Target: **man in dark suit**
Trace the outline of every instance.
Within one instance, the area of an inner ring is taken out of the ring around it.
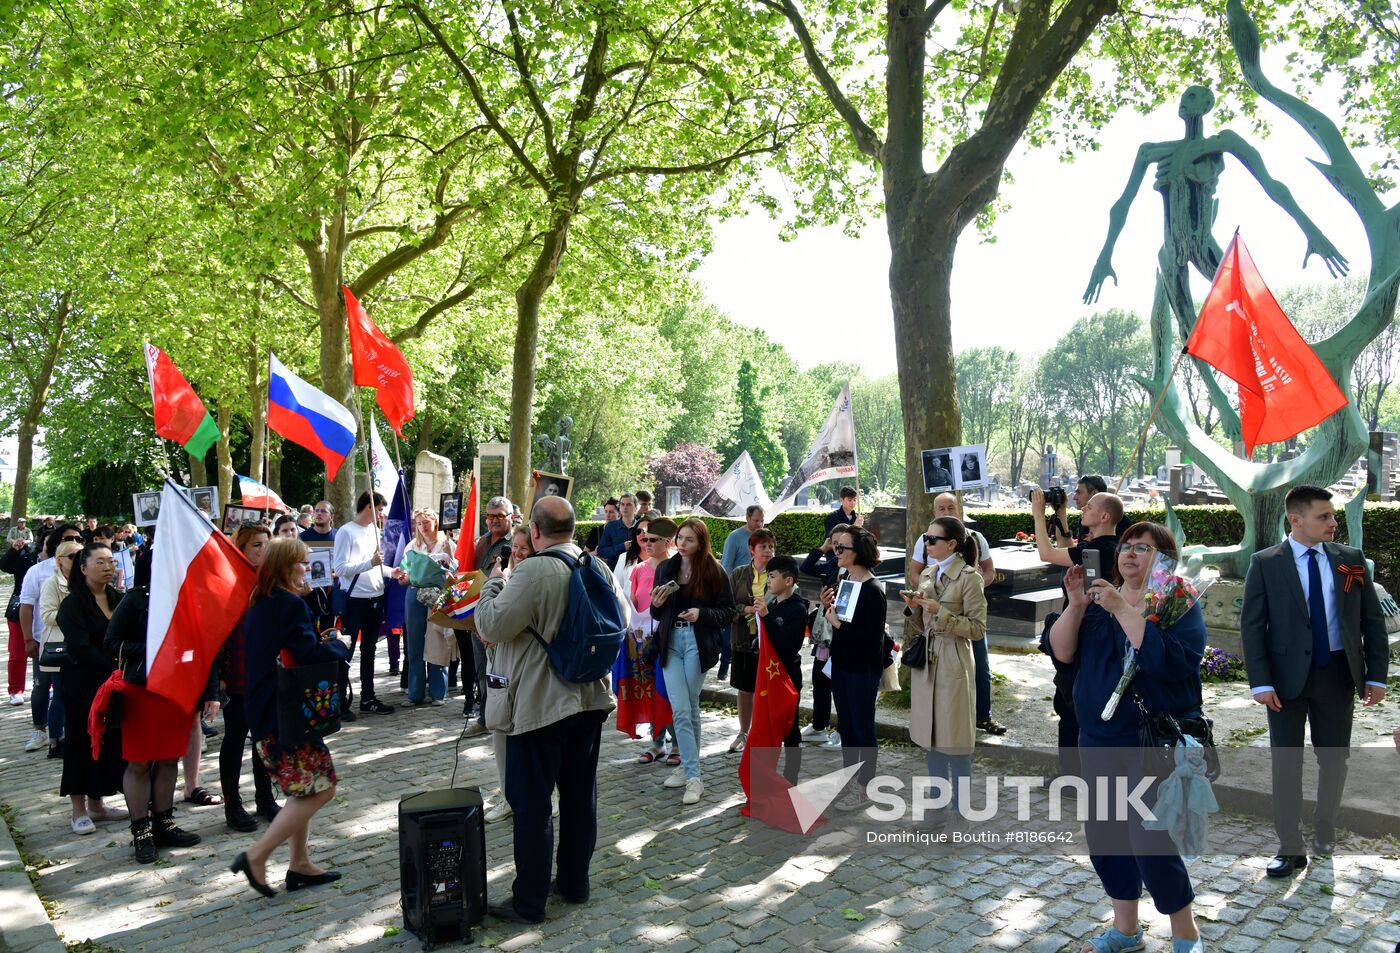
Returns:
[[[1381,609],[1360,550],[1333,543],[1337,522],[1330,492],[1317,486],[1298,485],[1286,497],[1286,513],[1291,535],[1283,543],[1255,554],[1247,574],[1241,616],[1241,633],[1253,699],[1267,707],[1271,749],[1274,822],[1281,850],[1266,869],[1270,877],[1287,877],[1308,864],[1301,833],[1304,725],[1308,724],[1319,767],[1313,846],[1314,854],[1330,854],[1335,846],[1335,824],[1345,783],[1355,697],[1370,707],[1384,699],[1388,649]]]

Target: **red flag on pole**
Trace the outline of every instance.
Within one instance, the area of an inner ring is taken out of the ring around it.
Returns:
[[[477,485],[473,474],[467,502],[462,515],[462,525],[459,531],[459,538],[455,556],[459,573],[465,573],[476,569],[475,543],[477,526],[479,522]]]
[[[346,303],[354,381],[356,385],[376,388],[376,400],[385,418],[398,436],[403,437],[402,425],[414,417],[414,396],[412,376],[408,362],[402,353],[370,318],[348,287],[342,286]]]
[[[739,778],[748,802],[742,809],[742,814],[794,833],[805,833],[807,828],[799,821],[789,793],[792,786],[777,770],[777,760],[785,739],[793,725],[797,710],[799,694],[766,633],[762,617],[757,617],[759,652],[751,724],[739,768]]]
[[[1265,284],[1240,236],[1236,234],[1221,264],[1185,350],[1208,363],[1238,384],[1242,434],[1248,455],[1258,445],[1286,440],[1313,426],[1347,404],[1346,397],[1305,339],[1296,330]]]

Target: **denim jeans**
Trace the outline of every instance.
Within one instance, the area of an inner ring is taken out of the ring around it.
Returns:
[[[428,610],[416,597],[418,590],[410,587],[406,590],[404,614],[405,655],[404,664],[407,677],[407,694],[410,701],[417,703],[425,700],[425,682],[427,696],[434,700],[445,700],[447,687],[446,667],[425,663],[424,651]]]
[[[36,729],[47,729],[50,741],[57,741],[64,736],[64,717],[60,693],[60,673],[41,671],[35,659],[33,677],[33,689],[31,697],[31,712],[33,724]]]
[[[701,734],[699,699],[703,677],[694,628],[687,625],[672,629],[663,674],[673,714],[674,729],[686,779],[700,779],[699,753]]]
[[[929,776],[933,778],[943,778],[949,781],[952,789],[952,798],[949,808],[955,811],[963,807],[960,792],[960,779],[967,778],[970,786],[972,758],[970,754],[948,754],[931,748],[927,753],[927,764]]]

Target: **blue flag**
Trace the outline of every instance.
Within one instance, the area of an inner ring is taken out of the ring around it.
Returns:
[[[399,470],[397,476],[396,486],[381,538],[381,545],[385,566],[398,567],[407,545],[412,540],[411,505],[403,471]],[[384,628],[387,632],[403,630],[405,587],[396,581],[385,578],[385,593]]]

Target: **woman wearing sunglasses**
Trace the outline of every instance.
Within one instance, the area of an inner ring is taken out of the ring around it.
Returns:
[[[824,587],[821,597],[826,619],[833,631],[830,652],[832,670],[831,683],[839,722],[843,761],[848,766],[861,762],[856,784],[834,804],[840,810],[856,810],[867,805],[866,787],[875,775],[878,748],[875,731],[875,709],[885,658],[884,650],[886,601],[882,588],[872,571],[880,562],[875,538],[863,528],[850,527],[832,533],[832,547],[839,569],[845,571],[848,580],[858,584],[855,593],[842,600],[838,592],[847,582],[838,583],[838,588]]]
[[[924,667],[911,670],[910,738],[926,750],[929,775],[949,782],[952,800],[948,820],[958,826],[963,778],[970,784],[972,752],[975,740],[975,661],[970,643],[985,637],[987,609],[983,578],[977,567],[979,551],[977,543],[958,518],[947,516],[933,520],[924,537],[926,567],[921,573],[916,595],[902,597],[914,613],[909,631],[924,631],[928,657]]]
[[[1099,816],[1095,780],[1126,776],[1129,789],[1135,789],[1143,775],[1138,732],[1143,712],[1168,712],[1177,717],[1200,716],[1202,700],[1200,665],[1205,646],[1205,626],[1198,604],[1164,628],[1144,616],[1148,577],[1158,552],[1175,560],[1178,551],[1172,534],[1160,524],[1140,521],[1127,529],[1118,542],[1113,584],[1097,578],[1086,593],[1082,567],[1073,565],[1066,572],[1067,607],[1049,632],[1055,658],[1065,663],[1078,660],[1080,667],[1074,686],[1074,702],[1079,722],[1082,769],[1088,792],[1087,818]],[[1135,811],[1127,810],[1125,821],[1086,821],[1085,834],[1092,863],[1113,906],[1113,927],[1087,942],[1094,953],[1124,953],[1145,948],[1137,914],[1144,885],[1159,912],[1170,919],[1174,953],[1199,953],[1204,949],[1191,911],[1195,893],[1185,866],[1167,830],[1146,831]],[[1106,721],[1102,714],[1123,675],[1135,664],[1136,669],[1125,695]],[[1155,782],[1141,798],[1150,809],[1156,802],[1157,786]]]

